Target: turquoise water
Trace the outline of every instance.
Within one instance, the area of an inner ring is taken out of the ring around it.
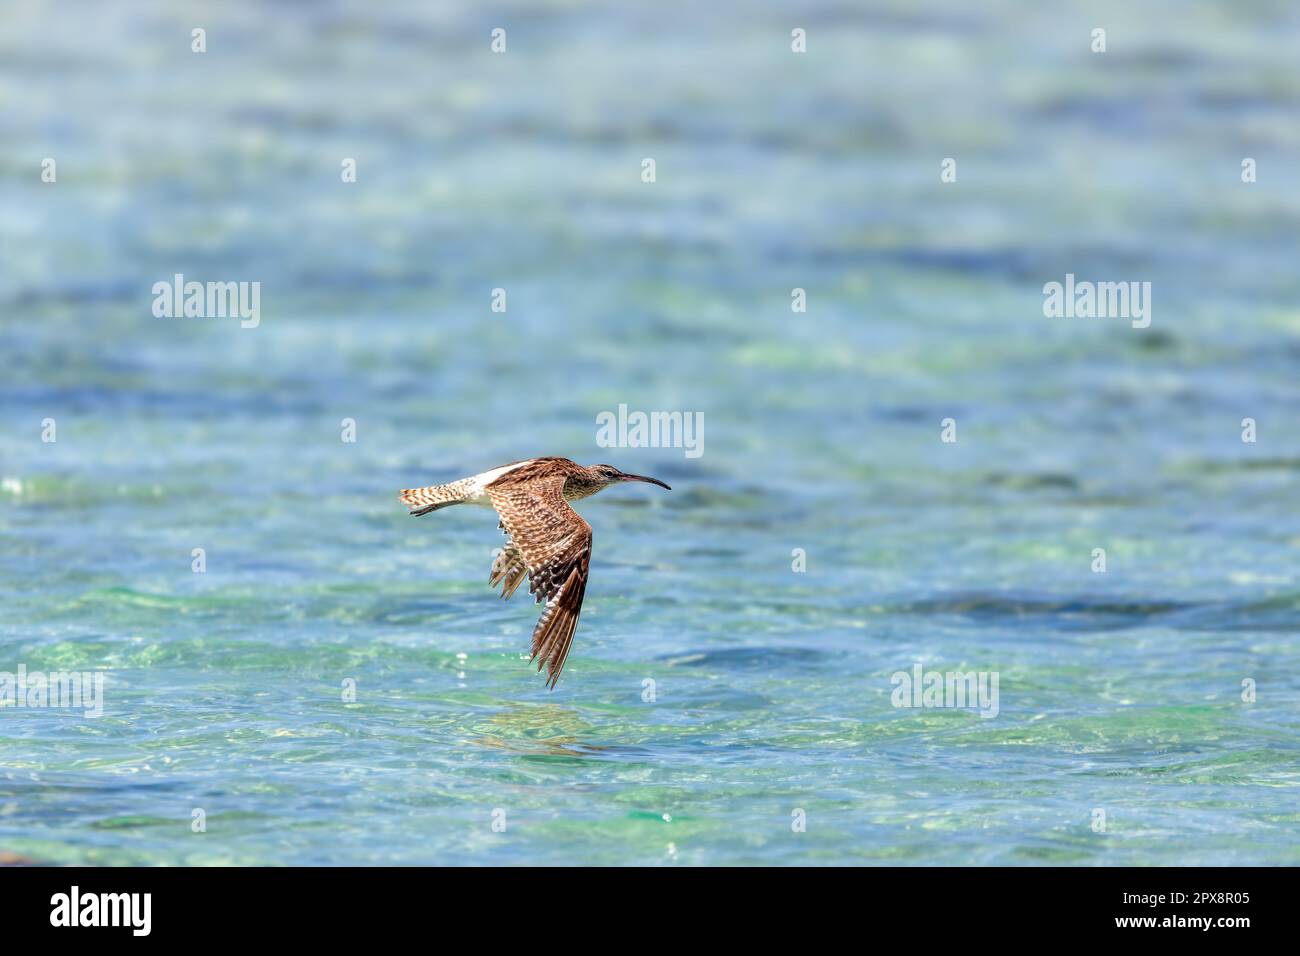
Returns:
[[[624,13],[605,5],[199,5],[195,11],[85,3],[7,7],[0,39],[0,480],[0,671],[103,670],[105,712],[0,708],[0,850],[48,863],[1147,864],[1300,864],[1300,515],[1299,65],[1300,21],[1292,5],[1002,5],[670,4]],[[537,612],[522,592],[503,604],[486,585],[499,534],[491,512],[462,508],[411,520],[394,492],[542,453],[615,464],[674,485],[620,487],[578,505],[596,535],[585,610],[565,676],[550,694],[523,658]],[[261,281],[261,323],[153,317],[151,285],[178,272],[199,280]],[[1043,283],[1078,278],[1152,282],[1152,323],[1043,317]],[[891,706],[891,675],[915,667],[998,673],[999,714]],[[620,405],[704,413],[704,450],[597,447],[595,417]],[[507,54],[487,50],[492,27],[507,27]],[[1088,52],[1092,27],[1108,28],[1108,52]],[[192,27],[208,29],[208,53],[190,53]],[[808,30],[808,54],[789,52],[794,26]],[[358,159],[358,182],[340,183],[341,158]],[[1243,156],[1258,160],[1258,183],[1239,181]],[[939,183],[942,158],[957,158],[957,182]],[[45,156],[57,159],[57,183],[39,182]],[[808,312],[790,312],[792,288],[807,290]],[[656,158],[657,182],[640,182],[642,158]],[[508,290],[507,314],[489,310],[496,287]]]

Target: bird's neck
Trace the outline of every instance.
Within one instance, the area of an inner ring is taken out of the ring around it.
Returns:
[[[607,485],[603,480],[587,476],[571,476],[566,480],[563,493],[566,500],[575,500],[585,498],[593,495],[604,489]]]

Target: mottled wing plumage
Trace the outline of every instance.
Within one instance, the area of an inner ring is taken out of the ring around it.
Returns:
[[[495,588],[499,582],[502,586],[501,598],[504,600],[509,598],[517,588],[527,573],[527,568],[522,554],[510,540],[497,556],[493,564],[488,584]],[[504,523],[499,523],[500,528],[505,529]]]
[[[564,500],[565,475],[532,478],[510,474],[488,486],[487,492],[511,543],[503,553],[493,571],[493,578],[511,583],[510,559],[505,557],[512,549],[520,555],[529,577],[531,593],[547,603],[532,636],[532,659],[547,667],[548,686],[554,687],[566,661],[581,610],[588,575],[592,536],[590,527]]]

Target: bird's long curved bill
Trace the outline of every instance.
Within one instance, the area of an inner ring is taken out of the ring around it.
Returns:
[[[664,482],[655,478],[623,473],[623,480],[631,480],[654,484],[668,490],[672,490],[670,486]]]

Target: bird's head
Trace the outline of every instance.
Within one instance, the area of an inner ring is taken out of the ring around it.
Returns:
[[[611,465],[605,464],[598,464],[591,467],[591,471],[595,472],[604,487],[621,482],[632,481],[650,483],[671,491],[670,486],[664,482],[655,478],[626,473]]]

